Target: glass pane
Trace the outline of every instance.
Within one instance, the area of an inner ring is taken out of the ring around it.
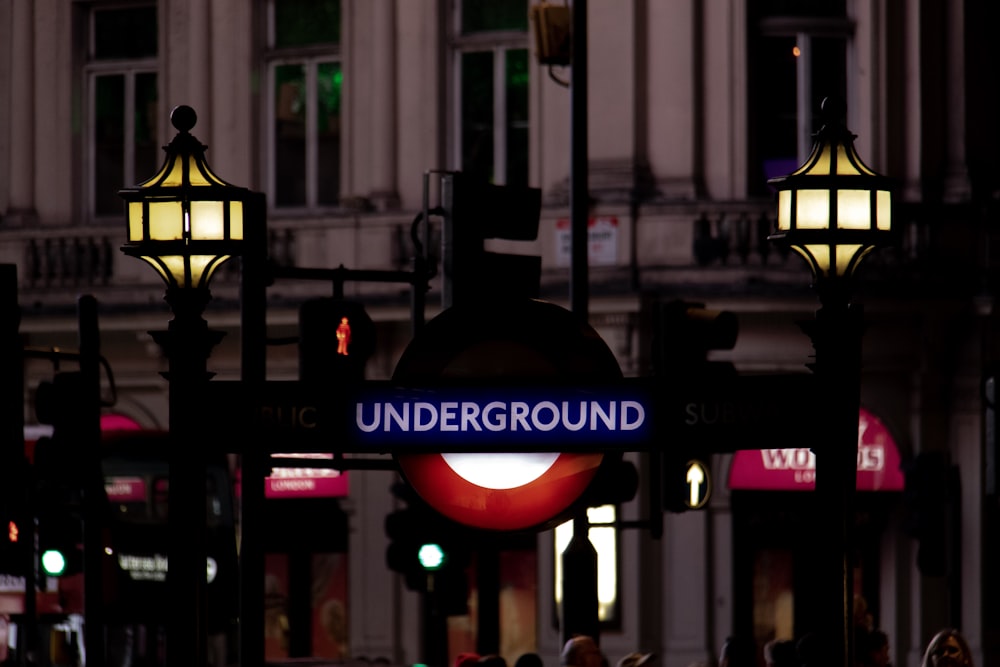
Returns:
[[[507,163],[506,184],[528,186],[528,145],[529,141],[528,94],[528,51],[524,49],[506,51],[506,116],[507,127],[506,141]]]
[[[94,144],[95,149],[94,176],[94,205],[96,215],[122,215],[123,203],[117,193],[120,188],[135,183],[126,183],[124,171],[125,141],[125,78],[123,74],[95,77]]]
[[[305,68],[301,65],[284,65],[275,68],[274,152],[275,160],[275,206],[301,206],[306,204],[306,123]]]
[[[461,11],[461,33],[466,34],[476,32],[506,30],[521,30],[526,31],[528,27],[528,4],[526,0],[462,0]]]
[[[156,5],[150,6],[108,10],[94,10],[94,59],[114,59],[152,57],[157,55],[157,22]]]
[[[275,47],[280,48],[322,44],[340,44],[340,0],[274,0],[275,28]]]
[[[155,73],[141,73],[136,75],[135,93],[134,134],[133,154],[135,171],[128,184],[138,183],[156,174],[164,155],[157,142],[157,77]]]
[[[462,170],[486,181],[493,181],[494,153],[493,139],[494,129],[493,107],[494,93],[493,58],[492,52],[463,53],[462,60],[461,83]]]
[[[318,96],[317,132],[318,142],[318,203],[332,205],[337,203],[339,198],[340,150],[340,132],[342,71],[340,63],[320,63],[317,74]]]

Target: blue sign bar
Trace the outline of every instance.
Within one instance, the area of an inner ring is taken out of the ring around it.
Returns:
[[[525,388],[459,388],[409,389],[387,386],[376,389],[366,387],[356,397],[349,438],[363,449],[405,449],[410,447],[440,451],[499,451],[537,450],[566,451],[604,447],[616,448],[639,445],[649,441],[653,411],[652,401],[639,389],[618,387],[604,389],[563,387]]]
[[[647,378],[624,378],[620,381],[591,385],[541,384],[530,386],[510,384],[442,384],[426,387],[402,387],[391,382],[369,381],[349,386],[307,384],[293,381],[270,381],[255,385],[234,381],[207,382],[198,404],[205,412],[197,417],[207,442],[238,452],[251,445],[272,452],[330,452],[349,453],[623,451],[648,451],[655,448],[698,447],[711,454],[765,446],[772,448],[801,448],[803,439],[827,418],[814,375],[803,374],[740,376],[726,379],[673,383]]]

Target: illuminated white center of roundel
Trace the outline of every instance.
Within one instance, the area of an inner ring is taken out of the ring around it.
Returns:
[[[490,489],[512,489],[531,483],[547,472],[559,457],[558,453],[441,453],[442,457],[450,468],[463,479],[478,486]]]

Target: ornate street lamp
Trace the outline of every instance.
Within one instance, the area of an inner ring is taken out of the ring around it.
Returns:
[[[854,147],[854,136],[843,123],[844,108],[826,99],[822,107],[825,124],[816,134],[812,153],[800,167],[789,175],[774,178],[768,181],[778,192],[778,214],[776,230],[768,239],[790,247],[805,258],[813,273],[815,285],[824,303],[830,298],[849,299],[854,272],[863,257],[876,247],[893,243],[891,180],[879,175],[863,163]]]
[[[147,261],[167,283],[165,299],[175,314],[166,331],[149,332],[168,358],[169,404],[169,426],[171,441],[168,502],[170,545],[168,553],[169,600],[167,662],[171,667],[204,665],[208,656],[204,621],[206,577],[205,520],[205,451],[209,444],[199,441],[199,423],[205,409],[198,396],[213,374],[207,373],[207,358],[224,333],[210,330],[201,315],[210,298],[209,282],[216,269],[229,258],[244,252],[244,215],[256,223],[261,195],[227,183],[213,173],[204,158],[205,146],[189,133],[197,118],[192,108],[180,105],[171,112],[171,120],[178,133],[164,149],[167,157],[157,175],[136,186],[118,191],[126,203],[127,241],[121,248],[124,253]]]
[[[778,192],[778,215],[776,229],[769,239],[792,248],[808,261],[821,304],[814,321],[803,326],[815,346],[814,369],[830,422],[817,430],[812,447],[816,455],[816,496],[821,517],[817,524],[817,562],[823,566],[817,579],[822,588],[816,607],[820,615],[817,629],[831,651],[832,665],[848,667],[853,663],[854,645],[853,599],[854,587],[854,532],[863,319],[861,306],[851,303],[855,271],[862,258],[876,247],[892,243],[892,182],[864,165],[853,145],[854,136],[843,123],[844,107],[825,100],[823,106],[824,125],[816,134],[812,154],[794,173],[768,181]]]
[[[177,292],[207,291],[209,282],[216,269],[232,256],[241,254],[244,241],[244,208],[254,195],[250,190],[227,183],[213,173],[204,158],[206,147],[189,133],[198,118],[190,106],[178,106],[171,112],[171,120],[178,133],[164,149],[167,157],[159,172],[148,180],[134,187],[120,190],[119,194],[127,203],[127,241],[121,248],[125,254],[143,259],[155,268],[168,285],[168,303]]]

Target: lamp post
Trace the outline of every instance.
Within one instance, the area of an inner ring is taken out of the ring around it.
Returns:
[[[861,161],[853,145],[855,136],[844,125],[845,108],[827,99],[822,103],[824,126],[816,133],[812,153],[794,173],[769,180],[778,192],[777,229],[768,239],[795,249],[809,264],[821,305],[813,322],[804,325],[815,349],[815,371],[830,420],[817,433],[813,448],[816,458],[816,491],[821,517],[817,525],[821,543],[817,552],[823,566],[819,573],[818,631],[828,647],[832,665],[851,667],[854,649],[853,595],[854,583],[853,557],[863,315],[860,305],[851,303],[855,271],[861,259],[876,247],[891,243],[892,189],[890,180],[875,173]]]
[[[157,174],[137,186],[118,191],[126,202],[127,238],[121,252],[147,261],[167,283],[165,298],[174,315],[166,331],[149,332],[165,352],[168,362],[170,447],[169,463],[168,530],[169,534],[168,565],[167,664],[173,667],[188,667],[206,664],[205,602],[206,572],[205,524],[206,516],[206,473],[204,453],[207,443],[198,442],[199,404],[197,396],[212,375],[207,370],[207,358],[224,333],[209,329],[201,314],[211,298],[208,284],[215,270],[230,257],[243,252],[245,204],[254,200],[252,191],[225,183],[210,170],[204,158],[205,146],[189,133],[198,118],[192,108],[180,105],[171,112],[171,120],[178,133],[165,148],[166,160]]]

